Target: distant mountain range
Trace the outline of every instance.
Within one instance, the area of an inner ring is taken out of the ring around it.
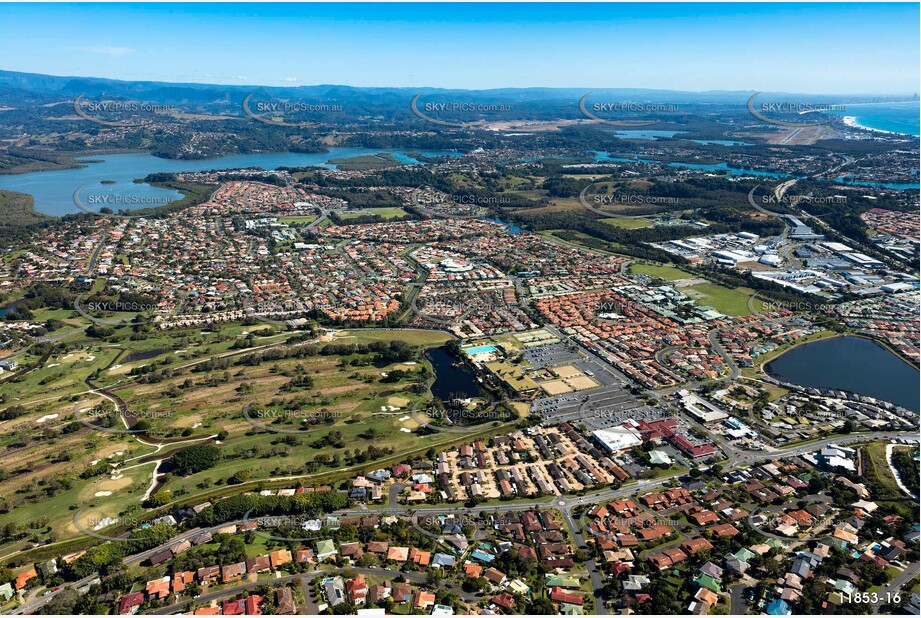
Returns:
[[[36,100],[71,99],[83,93],[91,99],[103,96],[133,100],[200,106],[238,104],[247,95],[254,92],[288,100],[317,101],[348,101],[375,106],[401,105],[420,92],[438,98],[463,96],[465,101],[518,103],[556,105],[577,100],[592,91],[592,100],[639,101],[681,104],[737,104],[745,102],[756,91],[713,91],[699,92],[630,88],[508,88],[477,90],[412,87],[356,87],[341,85],[286,86],[226,85],[145,81],[126,81],[102,78],[56,76],[0,70],[0,100],[26,98]],[[765,98],[782,96],[819,103],[840,101],[863,102],[880,99],[874,95],[809,95],[789,93],[764,93]],[[904,98],[918,97],[913,92]]]

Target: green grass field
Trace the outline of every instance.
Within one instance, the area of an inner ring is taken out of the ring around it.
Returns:
[[[753,314],[748,305],[748,300],[755,291],[744,288],[732,289],[709,283],[679,288],[683,292],[695,300],[701,305],[707,305],[728,316],[745,316]]]
[[[339,216],[345,220],[356,218],[367,215],[375,215],[385,219],[393,219],[408,216],[407,212],[401,208],[393,207],[382,207],[378,208],[372,208],[362,209],[360,212],[339,214]]]
[[[638,229],[652,227],[653,223],[647,219],[640,219],[620,217],[612,217],[601,219],[602,222],[622,229]]]
[[[582,249],[588,250],[594,253],[605,254],[614,254],[615,252],[611,250],[607,250],[600,247],[609,247],[613,244],[587,235],[581,232],[573,232],[574,240],[567,240],[556,235],[556,232],[561,232],[561,230],[541,230],[538,234],[554,242]]]
[[[882,495],[879,498],[896,499],[903,495],[889,467],[885,454],[885,443],[880,442],[876,442],[867,445],[862,448],[867,455],[870,463],[870,470],[864,470],[864,476],[874,480],[877,485],[883,489]]]
[[[317,219],[317,215],[305,215],[301,216],[293,216],[279,217],[279,222],[284,223],[290,225],[302,225],[311,223]]]
[[[694,278],[693,274],[672,266],[637,263],[632,263],[629,270],[633,274],[641,274],[656,278],[660,278],[669,281]]]
[[[374,155],[368,155],[345,158],[331,159],[329,163],[336,164],[338,170],[349,171],[366,171],[382,169],[399,166],[402,163],[389,153],[378,153]]]
[[[439,346],[452,339],[452,335],[442,331],[438,331],[419,329],[402,329],[396,332],[381,329],[357,330],[346,330],[336,332],[336,341],[344,343],[366,343],[376,341],[388,341],[394,339],[398,339],[412,345]]]

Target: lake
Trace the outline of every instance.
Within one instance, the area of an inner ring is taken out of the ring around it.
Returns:
[[[284,167],[319,167],[333,169],[337,166],[328,162],[332,159],[349,158],[386,152],[402,163],[415,164],[421,163],[400,150],[357,148],[330,148],[328,153],[295,153],[287,152],[232,155],[213,159],[197,160],[176,160],[159,158],[146,153],[118,154],[82,157],[77,160],[87,164],[79,168],[0,176],[0,189],[31,194],[35,200],[35,211],[57,216],[81,212],[73,202],[73,193],[78,187],[87,186],[81,194],[83,204],[87,203],[87,194],[128,197],[130,202],[120,201],[118,208],[145,208],[163,205],[182,196],[179,192],[133,181],[156,172],[190,172],[257,167],[268,170]],[[452,151],[419,151],[425,157],[446,156],[459,156],[463,153]],[[103,181],[115,181],[104,185]]]
[[[768,374],[780,380],[805,387],[830,388],[844,390],[894,403],[916,412],[921,412],[919,385],[919,371],[883,346],[871,340],[853,336],[842,336],[808,343],[795,347],[768,363],[765,368]]]
[[[432,364],[435,376],[435,380],[431,388],[433,395],[443,401],[449,401],[453,399],[478,397],[482,394],[482,390],[474,372],[465,365],[455,365],[456,361],[447,351],[444,347],[428,349],[425,353]]]
[[[860,186],[889,188],[890,189],[900,190],[911,189],[919,189],[919,183],[893,183],[883,182],[883,183],[854,179],[849,176],[840,176],[835,179],[835,181],[840,183]]]
[[[481,217],[481,219],[492,222],[502,225],[506,226],[508,233],[513,235],[522,233],[523,229],[516,224],[504,221],[498,218]]]
[[[618,130],[614,132],[615,136],[622,139],[656,140],[664,138],[671,138],[678,134],[678,131],[655,130]]]
[[[693,139],[687,141],[691,141],[699,144],[706,145],[712,145],[735,146],[735,145],[742,146],[749,146],[754,145],[746,142],[728,140],[714,140],[694,139]]]
[[[654,130],[619,130],[614,132],[615,136],[622,139],[657,140],[673,138],[680,136],[676,139],[685,139],[692,142],[704,145],[718,145],[729,146],[742,145],[747,146],[751,144],[745,142],[730,140],[698,139],[691,139],[679,137],[685,132],[676,131]]]
[[[755,170],[749,170],[730,167],[725,161],[717,164],[701,164],[677,162],[662,162],[638,157],[632,158],[611,156],[609,152],[595,151],[591,151],[594,155],[594,160],[598,162],[613,162],[659,164],[677,168],[684,168],[705,171],[717,171],[724,172],[730,175],[767,177],[778,178],[789,178],[790,175],[774,172]]]

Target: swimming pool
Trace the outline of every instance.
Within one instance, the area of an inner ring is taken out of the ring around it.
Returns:
[[[495,346],[491,345],[484,345],[471,348],[468,348],[464,350],[468,355],[475,355],[477,354],[494,352],[496,350]]]

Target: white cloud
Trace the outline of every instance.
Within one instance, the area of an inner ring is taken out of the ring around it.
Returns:
[[[282,78],[282,81],[287,82],[295,82],[299,81],[298,78],[294,77],[286,77]]]
[[[96,54],[105,55],[115,58],[121,57],[135,52],[136,50],[128,47],[106,46],[100,46],[96,47],[90,47],[86,48],[82,47],[74,48],[65,48],[70,50]]]

